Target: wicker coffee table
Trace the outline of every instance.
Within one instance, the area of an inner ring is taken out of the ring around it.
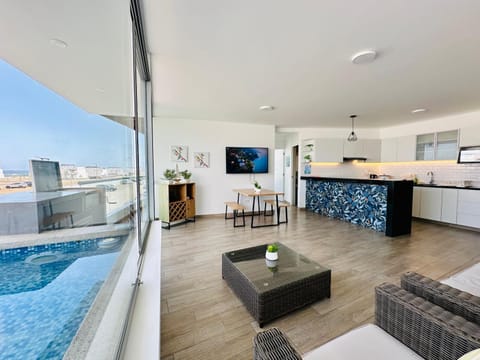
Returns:
[[[268,262],[265,258],[267,244],[228,252],[222,255],[222,277],[240,299],[261,327],[266,323],[289,312],[326,297],[330,297],[331,271],[280,243],[277,242],[279,258],[276,263]]]

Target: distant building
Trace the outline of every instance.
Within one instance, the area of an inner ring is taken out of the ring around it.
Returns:
[[[0,178],[4,178],[5,177],[2,169],[0,169]]]
[[[75,165],[71,164],[61,164],[60,166],[60,170],[62,179],[76,179],[77,177],[77,168]]]
[[[102,168],[95,166],[87,166],[85,167],[87,174],[88,178],[93,179],[95,179],[100,178],[104,176],[105,170]]]
[[[84,168],[83,166],[81,167],[77,167],[77,179],[87,179],[88,177],[88,173],[85,166]]]
[[[127,173],[123,168],[117,167],[110,167],[105,169],[107,178],[108,177],[114,177],[127,175]]]

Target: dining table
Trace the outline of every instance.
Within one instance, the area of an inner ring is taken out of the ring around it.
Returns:
[[[251,188],[243,188],[241,189],[233,189],[233,192],[237,193],[237,203],[241,203],[240,202],[242,196],[249,198],[252,198],[251,226],[251,228],[267,227],[272,226],[278,226],[280,223],[280,216],[278,204],[278,197],[284,195],[284,193],[277,191],[263,188],[259,190]],[[268,224],[255,224],[254,220],[256,215],[261,216],[260,201],[260,197],[275,196],[276,208],[276,222]],[[255,214],[255,203],[259,204],[258,205],[258,213],[259,214]]]

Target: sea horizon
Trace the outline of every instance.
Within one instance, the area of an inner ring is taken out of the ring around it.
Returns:
[[[27,169],[21,170],[23,169],[3,169],[3,173],[5,177],[22,176],[29,176],[29,170]]]

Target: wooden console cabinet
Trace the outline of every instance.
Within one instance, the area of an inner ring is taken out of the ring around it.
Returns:
[[[195,221],[195,206],[196,188],[195,183],[163,183],[159,185],[158,191],[159,211],[159,219],[163,222],[168,224],[168,228],[170,228],[171,223],[183,221],[183,222],[190,221]]]

